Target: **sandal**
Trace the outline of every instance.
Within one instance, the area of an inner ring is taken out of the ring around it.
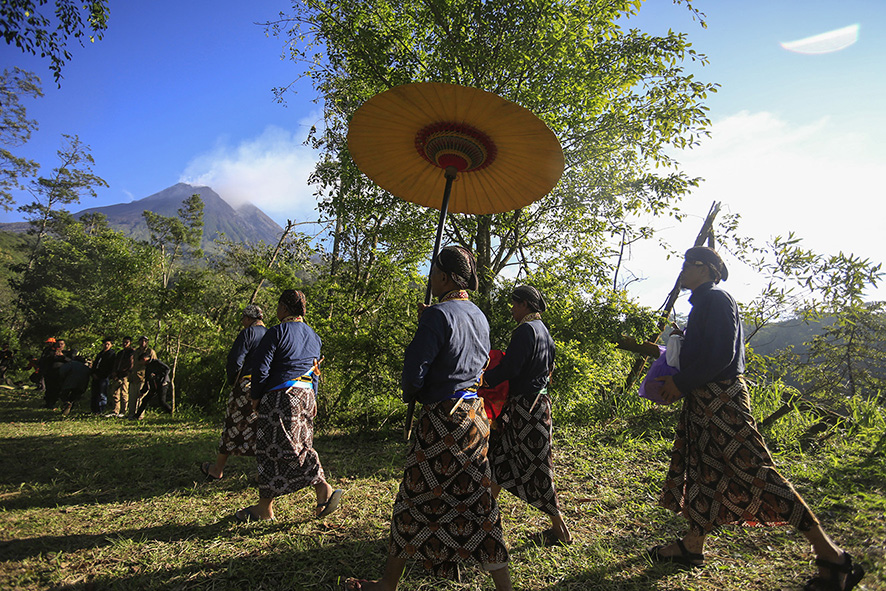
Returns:
[[[864,568],[860,565],[854,565],[850,553],[843,551],[844,561],[840,564],[831,562],[820,558],[816,558],[815,562],[817,566],[828,569],[830,574],[828,577],[818,576],[814,577],[808,581],[804,587],[804,591],[849,591],[853,589],[863,577],[865,573]],[[846,577],[843,586],[840,586],[840,575],[845,573]]]
[[[558,546],[566,546],[571,544],[571,541],[565,541],[559,538],[553,528],[547,528],[533,535],[530,539],[539,546],[547,547]]]
[[[361,591],[363,588],[363,584],[373,583],[374,582],[366,579],[349,578],[344,582],[343,589],[346,591]]]
[[[200,469],[202,473],[206,476],[206,481],[211,481],[220,480],[221,478],[210,473],[209,469],[211,465],[211,462],[205,462],[200,465]]]
[[[657,562],[662,563],[666,562],[673,563],[685,568],[696,568],[704,566],[704,555],[700,553],[693,553],[688,551],[681,538],[675,541],[680,549],[680,554],[674,555],[662,555],[660,551],[668,545],[660,545],[647,550],[647,557],[653,562]]]
[[[237,522],[242,523],[249,523],[249,522],[266,520],[262,518],[253,512],[252,507],[245,507],[235,512],[234,516]],[[267,520],[273,520],[272,518]]]
[[[343,494],[343,489],[335,489],[324,503],[317,503],[316,507],[321,510],[316,515],[317,518],[322,518],[327,516],[336,511],[339,507],[341,498]]]

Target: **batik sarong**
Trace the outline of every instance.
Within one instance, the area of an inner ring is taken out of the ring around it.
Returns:
[[[264,394],[259,405],[256,427],[257,432],[255,453],[258,466],[260,498],[275,498],[321,482],[325,476],[317,453],[313,447],[313,420],[317,410],[315,394],[312,389],[293,386],[289,388],[269,391]]]
[[[733,381],[709,383],[685,397],[677,428],[670,466],[660,501],[661,505],[684,516],[695,534],[707,534],[721,525],[730,524],[757,526],[793,525],[801,531],[807,531],[819,522],[790,483],[776,470],[770,453],[750,413],[749,395],[744,378],[740,376]]]
[[[218,454],[249,456],[255,455],[255,447],[257,414],[254,412],[250,395],[251,389],[251,380],[248,376],[240,379],[235,385],[229,396],[224,426],[222,432],[218,450]]]
[[[509,398],[496,422],[490,438],[489,456],[494,480],[499,486],[549,515],[556,516],[560,513],[555,487],[551,445],[552,433],[551,402],[549,395],[545,393],[540,396],[532,409],[537,393]]]
[[[424,567],[439,576],[456,579],[458,575],[458,562],[472,559],[492,570],[508,561],[508,554],[504,541],[498,504],[491,494],[491,469],[487,458],[489,426],[481,398],[463,399],[456,411],[450,416],[454,401],[448,400],[423,406],[407,457],[403,477],[393,510],[389,550],[391,556],[421,560]]]

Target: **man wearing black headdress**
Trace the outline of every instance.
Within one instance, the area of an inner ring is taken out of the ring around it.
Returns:
[[[495,424],[490,441],[489,459],[492,465],[495,496],[503,488],[549,515],[552,521],[552,528],[541,532],[539,541],[546,544],[571,543],[571,535],[562,517],[554,484],[554,472],[551,447],[552,433],[551,400],[547,388],[554,365],[555,348],[553,340],[541,318],[541,312],[546,311],[546,303],[541,293],[534,286],[522,285],[513,290],[511,297],[511,315],[518,325],[514,331],[502,362],[484,374],[484,386],[494,387],[507,380],[509,384],[507,401]]]
[[[352,590],[392,590],[396,588],[408,559],[420,560],[424,568],[444,577],[459,579],[459,563],[469,559],[479,563],[492,577],[498,591],[512,590],[498,504],[491,492],[491,469],[487,458],[490,424],[476,390],[489,353],[489,328],[485,316],[468,298],[468,290],[477,290],[476,264],[470,252],[460,247],[450,246],[441,250],[432,266],[430,281],[432,294],[439,300],[437,304],[422,308],[417,330],[405,353],[401,385],[405,401],[415,400],[422,404],[416,431],[408,452],[403,476],[393,510],[388,555],[383,578],[377,581],[348,579],[346,587]]]
[[[820,573],[805,586],[806,591],[829,590],[846,591],[855,587],[865,570],[830,539],[811,510],[790,483],[776,470],[771,456],[751,414],[748,390],[743,374],[745,367],[743,332],[737,305],[731,295],[716,284],[728,278],[728,271],[719,254],[707,247],[693,247],[686,252],[680,279],[682,287],[692,291],[689,301],[692,305],[680,354],[680,373],[656,379],[663,382],[662,396],[668,403],[684,397],[668,473],[660,499],[660,505],[684,516],[689,523],[689,531],[682,539],[650,549],[647,554],[652,561],[671,562],[690,568],[704,565],[703,548],[706,536],[725,524],[762,526],[793,525],[812,543]]]

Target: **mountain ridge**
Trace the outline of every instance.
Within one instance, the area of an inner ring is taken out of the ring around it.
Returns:
[[[251,202],[234,208],[209,186],[196,186],[185,183],[177,183],[152,195],[130,202],[83,209],[72,214],[76,219],[90,213],[100,213],[106,216],[110,227],[137,240],[146,240],[151,236],[141,212],[148,210],[167,217],[177,217],[177,211],[191,195],[199,194],[204,204],[204,228],[201,248],[211,251],[215,249],[214,241],[223,233],[227,239],[237,242],[255,243],[262,241],[268,244],[276,243],[284,229]],[[22,232],[30,227],[27,222],[0,223],[0,230]]]

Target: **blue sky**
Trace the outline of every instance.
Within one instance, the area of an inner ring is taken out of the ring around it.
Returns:
[[[709,98],[713,137],[694,150],[676,155],[687,172],[706,180],[681,206],[690,216],[684,223],[661,222],[663,234],[679,251],[691,242],[713,199],[723,201],[725,212],[741,213],[745,232],[761,239],[795,230],[809,246],[824,252],[849,251],[880,261],[884,190],[881,177],[886,173],[886,59],[886,3],[881,0],[786,0],[700,1],[695,4],[706,13],[708,29],[701,28],[683,7],[666,0],[648,0],[637,17],[624,23],[655,33],[671,28],[687,32],[696,50],[707,55],[711,63],[703,68],[690,66],[700,79],[721,83],[721,90]],[[19,153],[37,160],[50,172],[62,133],[76,134],[92,148],[97,173],[111,184],[97,199],[84,199],[83,208],[143,198],[180,181],[210,185],[230,201],[251,200],[279,222],[312,217],[315,203],[306,179],[313,165],[313,154],[302,144],[311,125],[322,122],[311,85],[303,81],[285,106],[275,103],[271,88],[292,82],[298,75],[297,65],[281,57],[282,44],[254,23],[272,19],[290,6],[286,1],[183,0],[111,1],[111,22],[103,40],[82,48],[74,44],[61,89],[55,87],[45,61],[24,56],[14,47],[0,46],[0,64],[34,70],[43,78],[45,97],[27,103],[29,116],[38,120],[41,128]],[[640,278],[630,289],[645,304],[657,306],[675,278],[678,264],[664,259],[660,247],[635,247],[625,266]],[[858,24],[857,41],[838,52],[805,55],[784,49],[781,44],[811,37]],[[748,300],[757,288],[753,275],[736,263],[727,287]],[[0,212],[0,221],[15,221],[19,215]]]

